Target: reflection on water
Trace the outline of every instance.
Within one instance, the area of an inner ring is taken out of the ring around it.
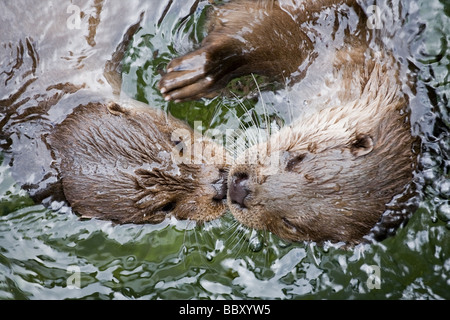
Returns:
[[[126,1],[50,1],[46,3],[22,0],[0,4],[2,24],[7,26],[0,36],[0,109],[1,145],[12,152],[4,153],[0,174],[0,298],[60,299],[65,298],[141,298],[145,299],[236,298],[407,298],[449,298],[450,275],[450,220],[449,197],[450,152],[448,100],[450,94],[448,45],[450,30],[449,5],[437,0],[420,2],[400,1],[402,10],[395,13],[394,20],[402,26],[393,45],[398,55],[404,57],[401,63],[405,76],[417,72],[419,81],[410,96],[413,131],[423,142],[418,177],[422,203],[410,221],[396,236],[374,245],[363,245],[351,250],[343,250],[339,245],[289,244],[268,233],[255,233],[236,224],[230,216],[200,227],[187,222],[167,221],[159,225],[115,226],[108,222],[93,220],[81,221],[61,203],[53,203],[53,211],[33,203],[19,185],[27,182],[31,193],[55,181],[45,143],[39,137],[64,118],[75,106],[112,93],[104,67],[121,42],[126,31],[143,17],[142,25],[126,55],[122,88],[125,93],[189,121],[200,120],[217,128],[232,127],[238,125],[232,110],[245,122],[248,108],[260,116],[267,107],[273,119],[286,120],[291,103],[285,91],[263,92],[264,107],[253,98],[242,107],[237,98],[222,98],[179,105],[165,103],[155,88],[161,71],[171,58],[191,50],[204,35],[204,21],[209,1]]]

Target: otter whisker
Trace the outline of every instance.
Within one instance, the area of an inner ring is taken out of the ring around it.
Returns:
[[[233,251],[235,247],[239,242],[239,234],[241,231],[242,225],[238,223],[234,229],[234,230],[226,240],[226,243],[230,242],[229,243],[230,247],[231,245],[231,250]]]
[[[238,232],[237,228],[226,238],[225,242],[226,242],[228,247],[230,247],[234,248],[235,242],[236,242],[236,238],[238,234]]]
[[[286,100],[288,105],[287,107],[288,111],[289,123],[292,123],[294,120],[294,107],[292,103],[292,95],[290,90],[286,90]],[[284,87],[289,89],[288,78],[284,78]]]
[[[234,159],[238,156],[236,140],[234,139],[233,139],[230,144],[228,140],[226,144],[225,145],[225,149]],[[245,129],[240,119],[237,115],[236,110],[231,108],[223,103],[223,99],[220,103],[220,105],[227,109],[228,113],[229,114],[233,115],[239,122],[239,126],[245,130]],[[238,100],[240,104],[241,103],[238,97],[236,96],[235,95],[237,102]]]
[[[224,234],[229,232],[233,232],[231,231],[234,230],[241,224],[235,219],[233,219],[233,223],[232,221],[231,225],[227,226],[223,233]]]
[[[217,105],[215,106],[214,111],[207,126],[206,132],[207,131],[212,128],[217,119],[221,114],[221,108],[225,106],[222,99],[221,99]]]
[[[192,247],[196,250],[192,251],[195,252],[201,257],[200,259],[205,256],[201,253],[200,242],[198,238],[198,231],[195,227],[193,230],[193,233],[195,241],[195,245]],[[195,260],[195,256],[194,254],[194,258]]]
[[[239,121],[240,129],[244,132],[246,133],[246,138],[249,138],[249,146],[253,145],[258,143],[256,135],[251,134],[254,133],[248,129],[255,128],[259,128],[259,124],[256,121],[251,115],[254,109],[250,109],[243,103],[243,99],[238,97],[235,93],[232,93],[234,96],[240,107],[244,110],[245,114],[248,114],[248,116],[250,120],[250,127],[246,127],[239,117],[235,114],[236,117]]]
[[[186,246],[187,240],[186,242],[186,237],[188,233],[189,229],[190,228],[184,228],[183,237],[183,245]]]
[[[267,230],[263,230],[263,235],[264,233],[263,239],[264,244],[263,242],[264,249],[263,247],[264,261],[264,267],[266,268],[270,267],[270,249],[267,245],[266,247],[266,239],[270,238],[269,237],[269,231]]]
[[[261,92],[260,87],[253,73],[251,74],[257,88],[260,99],[263,109],[264,121],[266,125],[266,129],[265,127],[266,133],[266,137],[269,137],[270,135],[270,120],[268,116],[268,112],[267,107]]]
[[[236,259],[244,248],[244,246],[247,250],[249,247],[249,242],[245,247],[244,243],[246,242],[246,236],[254,230],[244,225],[240,224],[236,229],[236,238],[237,240],[235,244],[231,249],[234,254],[234,255]],[[237,247],[239,251],[235,252],[235,250]]]

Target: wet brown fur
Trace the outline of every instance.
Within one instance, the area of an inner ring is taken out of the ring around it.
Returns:
[[[83,217],[90,218],[95,217],[121,223],[158,223],[171,215],[177,218],[204,221],[212,220],[223,214],[226,208],[225,199],[213,200],[218,191],[214,185],[220,188],[226,168],[223,161],[217,167],[211,159],[203,159],[198,163],[178,163],[174,155],[182,149],[176,147],[180,138],[171,134],[177,130],[185,134],[186,143],[193,141],[193,131],[184,123],[159,110],[148,107],[123,106],[116,102],[94,103],[79,107],[60,124],[55,129],[48,139],[57,159],[65,197],[75,211]],[[223,149],[207,141],[201,142],[213,148],[217,157],[223,154]]]
[[[254,146],[238,157],[230,172],[228,203],[233,214],[240,222],[254,228],[268,230],[287,240],[344,241],[351,245],[360,242],[379,221],[388,203],[405,189],[412,179],[414,157],[407,113],[407,100],[402,94],[397,72],[398,67],[390,54],[381,48],[377,53],[370,49],[363,28],[366,22],[363,10],[353,1],[307,1],[285,0],[264,2],[243,0],[231,2],[217,9],[212,21],[210,32],[199,49],[185,56],[175,59],[169,64],[167,73],[160,82],[161,91],[167,100],[179,101],[199,98],[223,87],[231,78],[249,73],[263,74],[278,79],[288,77],[295,82],[301,80],[316,57],[313,47],[327,37],[312,26],[319,21],[320,12],[328,10],[329,15],[346,14],[351,8],[360,18],[355,35],[348,36],[339,48],[330,47],[328,56],[321,63],[332,65],[338,84],[322,84],[334,89],[334,96],[327,101],[327,105],[313,116],[299,119],[270,138],[268,142]],[[248,194],[241,203],[234,201],[230,189],[240,187]],[[275,156],[279,161],[275,167],[270,162]],[[253,162],[245,161],[255,155],[258,160]]]

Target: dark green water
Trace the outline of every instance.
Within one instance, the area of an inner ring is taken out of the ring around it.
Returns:
[[[379,243],[359,246],[348,251],[333,245],[318,246],[313,243],[287,243],[268,233],[256,233],[238,226],[230,215],[200,227],[187,222],[167,221],[157,226],[113,225],[108,222],[93,220],[81,221],[64,206],[50,210],[32,202],[13,180],[9,164],[3,163],[0,168],[0,299],[53,299],[76,298],[119,299],[415,299],[450,299],[450,118],[449,114],[450,80],[450,3],[443,1],[400,1],[405,13],[395,19],[402,20],[403,35],[411,44],[406,47],[399,45],[397,50],[406,56],[404,64],[417,72],[419,78],[411,105],[413,130],[422,140],[421,165],[417,173],[421,197],[420,206],[406,226],[398,231],[397,235]],[[259,99],[248,99],[241,105],[237,98],[221,98],[193,103],[171,104],[164,102],[155,87],[159,79],[159,73],[174,56],[190,51],[204,35],[203,25],[207,1],[202,1],[192,16],[187,16],[195,1],[175,1],[162,20],[161,15],[168,1],[153,1],[158,10],[148,14],[143,27],[136,35],[124,61],[123,91],[134,98],[164,109],[194,125],[194,121],[203,121],[201,129],[238,127],[237,118],[250,122],[252,117],[246,110],[251,108],[258,118],[264,110]],[[281,110],[270,112],[271,119],[282,122],[286,111],[276,102],[283,101],[282,93],[265,92],[262,96],[267,106],[277,105]],[[152,1],[142,2],[137,1],[132,3],[137,9],[151,11]]]

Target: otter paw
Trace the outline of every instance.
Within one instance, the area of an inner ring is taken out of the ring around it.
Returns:
[[[210,61],[207,51],[203,48],[179,58],[172,60],[167,67],[167,72],[162,78],[159,83],[159,88],[166,101],[176,101],[195,100],[205,96],[214,90],[216,82],[214,76],[207,71],[211,70]]]

